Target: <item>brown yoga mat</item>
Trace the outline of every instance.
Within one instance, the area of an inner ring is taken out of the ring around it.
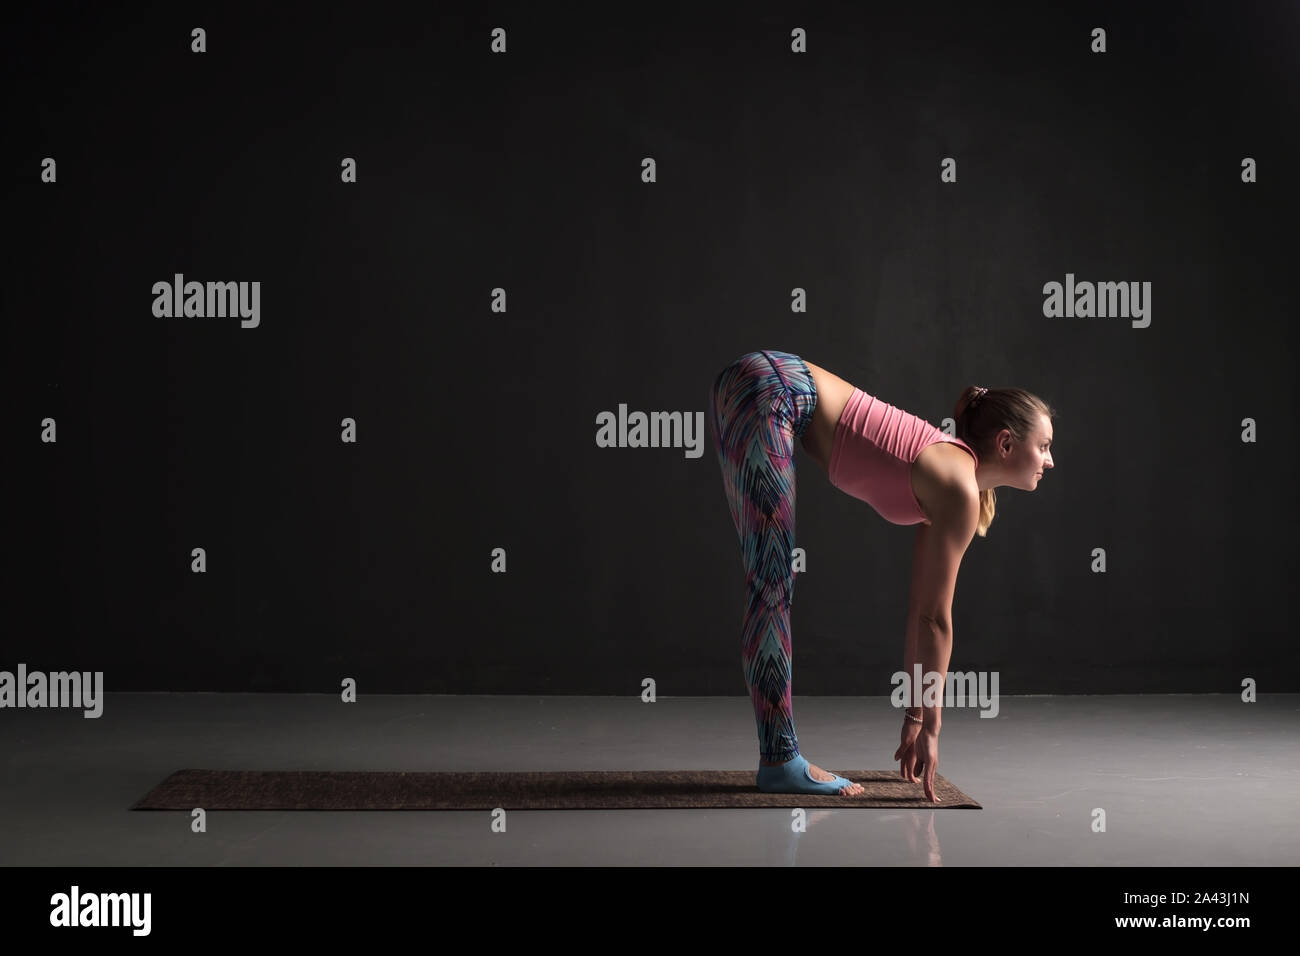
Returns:
[[[979,804],[938,774],[935,779],[937,803],[925,801],[922,785],[905,782],[896,770],[836,772],[866,788],[862,795],[766,794],[756,790],[754,770],[495,772],[253,771],[186,769],[174,772],[129,809],[136,810],[363,810],[621,809],[827,807],[894,808],[982,808]]]

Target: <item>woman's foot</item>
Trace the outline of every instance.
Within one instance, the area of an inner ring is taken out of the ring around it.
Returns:
[[[807,772],[815,781],[826,783],[836,780],[836,775],[827,772],[809,762]],[[846,786],[841,788],[838,794],[848,796],[863,794],[866,790],[859,784],[851,782]],[[760,759],[760,767],[779,767],[791,761],[775,762]],[[800,759],[798,755],[790,760]]]

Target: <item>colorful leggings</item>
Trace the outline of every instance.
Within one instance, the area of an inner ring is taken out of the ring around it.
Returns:
[[[792,713],[791,688],[792,680],[790,610],[793,598],[796,484],[793,445],[809,426],[818,397],[808,366],[795,354],[765,349],[748,353],[721,370],[710,391],[710,423],[730,513],[739,538],[747,585],[742,630],[742,667],[755,711],[762,760],[781,763],[799,754]]]

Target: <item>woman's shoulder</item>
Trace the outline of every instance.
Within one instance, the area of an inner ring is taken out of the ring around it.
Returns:
[[[975,474],[975,459],[972,452],[955,440],[939,439],[924,448],[913,465],[913,481],[918,498],[928,507],[924,509],[929,516],[937,512],[949,513],[955,508],[959,509],[963,502],[973,502],[978,506],[978,487]]]

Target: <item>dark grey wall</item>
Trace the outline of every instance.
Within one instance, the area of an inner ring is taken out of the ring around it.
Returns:
[[[757,347],[795,352],[941,427],[964,385],[1021,385],[1057,406],[1055,468],[1034,494],[1002,488],[994,526],[968,550],[956,589],[954,669],[999,671],[1001,693],[1232,692],[1249,676],[1266,692],[1300,690],[1290,596],[1296,569],[1294,355],[1300,17],[1293,4],[925,5],[925,13],[843,4],[640,7],[630,20],[533,4],[466,5],[457,13],[366,4],[304,14],[216,4],[24,11],[2,31],[8,91],[5,207],[11,249],[4,291],[11,576],[0,669],[104,671],[105,690],[334,691],[349,676],[366,692],[637,694],[648,676],[662,695],[744,694],[738,645],[743,575],[712,449],[596,447],[596,415],[628,408],[702,415],[711,378],[730,360]],[[799,451],[798,543],[809,555],[793,604],[795,694],[883,694],[900,665],[912,535],[841,492]],[[152,286],[178,273],[193,281],[261,282],[260,319],[154,317]],[[1043,316],[1043,285],[1076,280],[1151,283],[1151,321]],[[207,30],[208,53],[189,52],[192,28]],[[507,54],[489,51],[494,27],[507,30]],[[806,29],[808,53],[791,53],[791,30]],[[44,158],[57,160],[57,184],[39,181]],[[358,183],[339,181],[346,157],[358,161]],[[641,182],[642,158],[657,160],[657,183]],[[508,572],[492,573],[492,549],[506,549]],[[792,289],[807,290],[807,312],[791,312]],[[57,420],[57,443],[41,442],[43,419]],[[193,548],[206,549],[207,572],[190,571]],[[939,181],[946,157],[957,161],[957,183]],[[356,419],[357,442],[340,441],[343,419]],[[1106,29],[1107,52],[1090,51],[1095,27]],[[1243,158],[1257,162],[1258,182],[1242,182]]]

